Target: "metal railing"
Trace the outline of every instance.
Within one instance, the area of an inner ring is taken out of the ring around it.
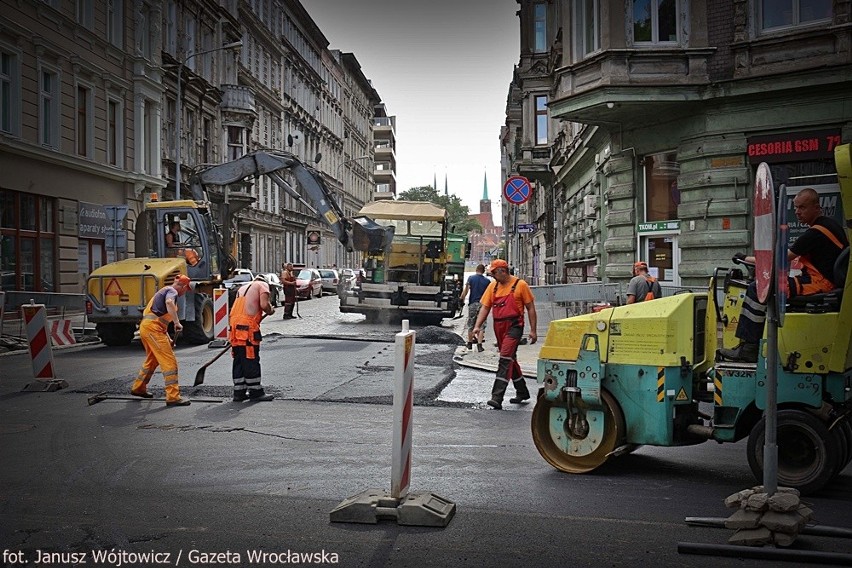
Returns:
[[[21,314],[21,306],[33,303],[45,305],[47,319],[72,319],[74,327],[87,327],[87,320],[85,304],[86,298],[85,294],[23,291],[5,291],[4,298],[4,311],[2,323],[2,336],[26,337],[26,333]]]

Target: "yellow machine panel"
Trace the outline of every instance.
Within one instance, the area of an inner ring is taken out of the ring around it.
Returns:
[[[132,258],[115,262],[95,270],[88,278],[88,292],[104,306],[135,305],[144,305],[151,296],[161,287],[172,282],[176,274],[186,274],[186,264],[183,258]]]

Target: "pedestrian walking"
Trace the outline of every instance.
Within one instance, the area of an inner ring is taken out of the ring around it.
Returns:
[[[484,293],[480,301],[481,305],[473,332],[474,336],[480,333],[481,328],[493,308],[493,325],[499,352],[499,361],[492,389],[491,399],[487,401],[488,405],[498,410],[502,409],[503,397],[511,380],[517,394],[509,401],[514,404],[520,403],[530,398],[530,394],[517,359],[517,349],[522,337],[524,328],[524,308],[528,314],[530,327],[528,343],[533,344],[537,341],[537,315],[533,295],[527,283],[519,278],[511,275],[506,261],[501,259],[493,260],[488,270],[495,280]]]
[[[466,346],[468,350],[472,350],[474,341],[476,343],[478,352],[483,352],[484,330],[480,330],[478,334],[474,335],[473,330],[476,324],[479,310],[481,305],[480,301],[485,291],[491,283],[491,280],[484,276],[485,267],[482,263],[476,266],[476,273],[468,278],[460,297],[463,302],[469,291],[470,295],[468,302],[468,318],[466,327],[468,331],[467,342]]]
[[[190,287],[190,278],[185,275],[178,275],[172,284],[161,288],[151,299],[145,307],[139,329],[140,338],[146,353],[146,357],[131,390],[132,395],[144,398],[154,397],[146,389],[155,370],[160,366],[164,380],[167,406],[188,406],[192,402],[180,396],[178,364],[173,350],[172,341],[168,334],[169,323],[173,323],[176,335],[183,329],[178,316],[176,298],[185,294]]]
[[[265,316],[274,314],[274,308],[269,301],[270,291],[264,275],[258,275],[252,282],[241,287],[238,291],[229,316],[231,328],[229,337],[232,348],[233,365],[232,374],[234,388],[233,401],[238,402],[247,400],[254,401],[271,401],[275,396],[265,393],[261,383],[260,348],[261,339],[260,322]]]
[[[284,313],[282,319],[295,319],[293,313],[296,302],[296,277],[294,272],[292,263],[286,263],[283,267],[280,279],[283,287],[284,297]]]
[[[660,285],[656,278],[648,273],[648,266],[646,262],[642,261],[638,261],[634,263],[633,272],[634,276],[628,284],[627,293],[627,304],[631,304],[660,298],[662,294]]]

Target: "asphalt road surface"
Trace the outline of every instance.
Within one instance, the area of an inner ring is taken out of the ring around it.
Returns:
[[[439,393],[451,387],[460,370],[452,361],[453,345],[418,343],[418,400],[413,413],[412,492],[432,492],[456,504],[456,515],[445,528],[399,526],[391,520],[373,524],[331,523],[328,515],[342,500],[372,488],[388,491],[390,483],[393,412],[390,401],[393,326],[383,329],[339,319],[333,312],[335,297],[300,304],[303,320],[264,323],[267,338],[263,345],[264,380],[279,398],[265,403],[235,403],[228,401],[228,361],[224,356],[212,369],[200,391],[183,390],[197,401],[188,407],[166,408],[161,401],[111,399],[89,406],[86,399],[97,391],[123,396],[142,358],[138,343],[124,349],[86,348],[57,352],[55,365],[70,387],[56,392],[21,393],[28,372],[26,355],[0,356],[0,537],[3,566],[32,565],[74,566],[81,565],[121,566],[334,564],[345,566],[707,566],[779,566],[778,561],[678,554],[677,542],[725,543],[732,531],[686,526],[685,517],[727,517],[723,498],[755,484],[745,459],[745,444],[706,444],[683,448],[642,448],[587,475],[563,475],[544,462],[531,443],[528,412],[494,412],[476,403],[441,404]],[[821,526],[852,527],[852,468],[847,468],[828,489],[808,499]],[[800,536],[795,550],[852,554],[852,539]],[[180,347],[183,385],[216,351],[201,347]],[[322,339],[317,337],[335,325],[338,331]],[[487,393],[491,374],[481,372]]]

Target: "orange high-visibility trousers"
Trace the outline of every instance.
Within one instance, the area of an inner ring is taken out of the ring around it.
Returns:
[[[166,401],[171,402],[180,400],[178,366],[167,330],[167,324],[159,320],[143,319],[139,332],[141,340],[146,352],[146,358],[131,389],[135,392],[145,392],[148,383],[157,367],[161,368],[164,377]]]

